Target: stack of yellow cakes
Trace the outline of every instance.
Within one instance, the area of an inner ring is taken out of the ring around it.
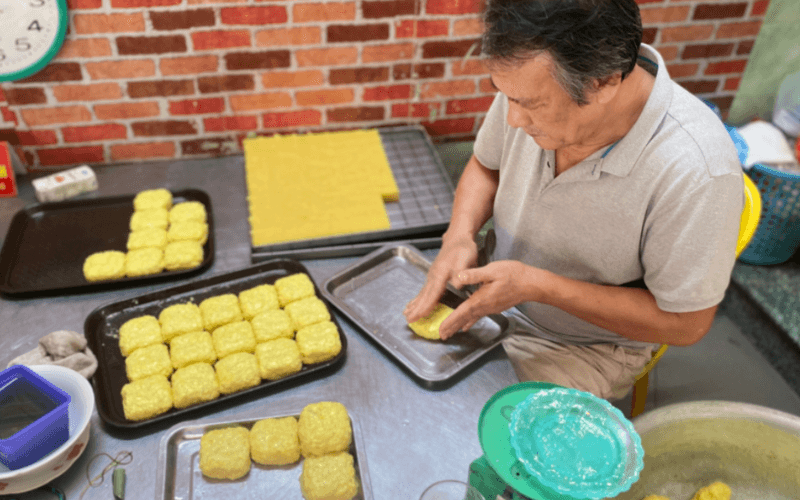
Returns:
[[[259,420],[248,430],[244,425],[208,431],[201,437],[200,458],[200,467],[203,474],[209,478],[234,480],[245,476],[250,470],[251,460],[265,466],[284,466],[298,462],[304,456],[303,468],[300,478],[300,488],[305,500],[350,500],[358,493],[359,483],[355,475],[354,458],[349,452],[352,439],[352,430],[346,408],[339,402],[320,402],[307,405],[302,411],[298,419],[292,416]]]
[[[265,284],[245,290],[238,294],[223,294],[207,298],[198,305],[190,302],[172,305],[160,311],[158,317],[147,315],[128,320],[120,327],[120,350],[125,359],[129,383],[122,388],[123,409],[128,420],[141,420],[151,418],[172,408],[183,408],[258,385],[263,380],[275,381],[300,371],[303,365],[323,362],[334,358],[342,349],[339,333],[324,302],[316,296],[314,285],[308,275],[300,273],[279,278],[273,285]]]
[[[195,201],[184,202],[173,205],[172,193],[165,189],[156,189],[139,192],[134,199],[134,212],[130,220],[127,247],[127,253],[119,251],[105,251],[92,254],[85,260],[83,269],[85,278],[89,281],[95,281],[146,276],[160,273],[165,270],[172,271],[195,268],[201,264],[203,259],[203,245],[208,237],[207,213],[203,204]]]
[[[399,192],[383,148],[379,133],[375,130],[356,131],[252,138],[244,141],[245,160],[252,243],[256,246],[391,228],[384,203],[399,200]]]

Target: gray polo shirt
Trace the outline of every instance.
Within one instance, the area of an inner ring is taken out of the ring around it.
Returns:
[[[516,260],[574,279],[605,285],[621,285],[641,279],[656,299],[659,309],[670,312],[691,312],[721,303],[733,269],[740,218],[744,202],[742,172],[734,145],[722,123],[708,106],[670,79],[662,57],[651,46],[641,44],[639,64],[657,77],[642,113],[631,130],[614,147],[601,149],[554,179],[555,152],[541,149],[523,130],[510,127],[507,122],[508,99],[498,93],[477,136],[474,148],[475,157],[486,167],[499,171],[499,183],[493,213],[497,244],[492,260]],[[588,323],[557,308],[528,301],[518,306],[540,335],[565,342],[578,343],[610,342],[629,347],[650,346]]]

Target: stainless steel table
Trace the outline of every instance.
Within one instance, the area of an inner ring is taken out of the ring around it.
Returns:
[[[202,419],[258,416],[323,400],[341,401],[358,419],[362,428],[374,499],[383,500],[417,500],[428,485],[442,479],[466,479],[470,462],[482,454],[477,435],[477,422],[483,405],[497,391],[518,381],[502,348],[496,349],[456,381],[434,391],[424,388],[341,315],[337,316],[349,341],[345,364],[333,375],[257,399],[231,405],[223,410],[205,414]],[[122,195],[157,187],[202,189],[211,197],[215,222],[216,254],[214,266],[194,280],[251,266],[243,156],[222,158],[96,168],[100,190],[85,197]],[[11,359],[36,347],[39,338],[60,328],[82,332],[84,320],[96,307],[186,282],[180,281],[110,292],[24,300],[0,299],[0,368],[4,368]],[[160,439],[175,422],[138,432],[120,432],[104,425],[95,412],[92,418],[91,438],[84,454],[67,472],[53,482],[71,500],[76,500],[87,483],[86,468],[91,458],[102,451],[113,456],[124,449],[133,452],[133,462],[125,467],[127,477],[126,500],[156,499],[156,460]],[[4,239],[14,213],[35,200],[29,180],[22,178],[19,198],[0,200],[0,246]],[[353,258],[302,261],[319,284],[357,259]],[[101,486],[87,490],[84,499],[113,499],[110,472]],[[14,497],[20,500],[53,499],[51,494],[34,492]],[[96,459],[89,474],[94,478],[109,462],[107,458]],[[435,257],[436,249],[423,252],[430,259]]]

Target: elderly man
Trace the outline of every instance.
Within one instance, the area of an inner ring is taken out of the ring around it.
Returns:
[[[422,291],[405,308],[409,323],[430,313],[450,280],[454,286],[481,285],[441,326],[440,335],[444,340],[490,313],[512,310],[518,328],[502,343],[520,380],[546,381],[583,390],[607,399],[623,399],[658,344],[688,346],[700,340],[709,330],[730,279],[743,203],[743,179],[735,148],[722,123],[706,105],[671,80],[662,57],[651,47],[641,43],[642,27],[636,0],[490,0],[485,14],[484,55],[491,79],[498,93],[477,136],[473,153],[457,186],[452,219]],[[486,240],[492,262],[478,268],[477,232],[491,216],[495,227]]]

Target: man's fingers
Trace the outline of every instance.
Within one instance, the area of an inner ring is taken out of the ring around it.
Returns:
[[[438,285],[437,280],[430,280],[423,288],[417,297],[416,297],[405,307],[404,314],[408,322],[411,323],[431,313],[435,307],[445,288],[445,284]]]
[[[471,285],[483,283],[487,278],[487,274],[484,267],[478,268],[466,269],[458,272],[452,281],[454,287],[460,289],[467,285]]]

